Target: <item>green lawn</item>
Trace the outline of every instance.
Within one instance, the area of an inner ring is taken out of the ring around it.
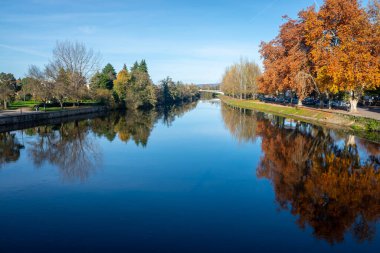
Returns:
[[[8,104],[8,110],[16,110],[22,108],[32,108],[37,105],[41,105],[42,103],[43,102],[32,100],[28,101],[14,101]],[[92,100],[85,100],[80,102],[81,106],[92,106],[97,105],[100,103],[98,101]],[[47,106],[46,111],[57,111],[61,109],[60,107],[48,107]],[[70,104],[68,105],[70,106],[65,106],[65,108],[71,108],[74,101],[68,101],[64,103]],[[40,106],[40,111],[43,111],[43,106]]]
[[[78,106],[76,107],[71,107],[73,106],[68,107],[64,107],[63,109],[60,107],[46,107],[46,112],[62,111],[67,110],[72,110],[77,109],[83,107],[91,107],[89,106],[83,105],[79,107]],[[39,110],[40,111],[45,112],[44,107],[40,107]]]
[[[29,101],[16,101],[9,103],[8,108],[8,109],[12,110],[16,110],[16,109],[28,107],[31,108],[41,103],[38,101],[31,100]]]

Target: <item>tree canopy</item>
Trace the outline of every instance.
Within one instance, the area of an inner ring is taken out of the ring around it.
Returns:
[[[365,90],[380,88],[380,65],[379,42],[380,38],[379,27],[379,2],[374,0],[367,9],[361,7],[357,0],[325,0],[323,5],[317,10],[314,5],[299,12],[297,20],[285,17],[286,21],[280,28],[278,36],[270,42],[262,42],[260,52],[263,59],[265,72],[260,80],[260,91],[266,93],[283,92],[291,89],[301,100],[314,91],[319,94],[326,93],[349,92],[351,105],[351,110],[355,111],[358,99]]]
[[[5,107],[16,95],[24,100],[32,98],[44,104],[45,110],[47,104],[59,104],[62,108],[67,104],[77,105],[83,100],[94,100],[98,103],[110,106],[114,108],[121,107],[132,109],[143,108],[152,108],[158,104],[190,102],[199,98],[198,88],[193,85],[188,85],[178,82],[172,85],[169,91],[173,99],[168,99],[169,90],[165,91],[161,90],[162,84],[155,85],[150,77],[147,63],[144,59],[140,61],[136,61],[129,71],[125,64],[118,74],[110,62],[101,69],[99,69],[99,61],[100,57],[91,49],[86,48],[84,44],[77,42],[63,41],[65,42],[57,42],[50,60],[43,68],[31,65],[25,78],[16,80],[12,74],[0,73],[0,97]]]
[[[160,81],[157,91],[157,99],[159,104],[168,105],[194,101],[198,99],[200,95],[199,93],[199,89],[196,85],[190,84],[184,84],[181,82],[175,82],[169,77]]]
[[[3,105],[5,109],[7,108],[7,104],[8,102],[14,95],[17,89],[15,77],[11,73],[7,73],[1,72],[0,75],[0,98],[3,102]]]
[[[261,71],[259,66],[254,62],[242,58],[239,63],[237,63],[227,68],[223,77],[221,86],[221,90],[226,94],[235,97],[247,99],[248,98],[254,98],[257,92],[257,86],[258,88],[257,80],[261,75]]]

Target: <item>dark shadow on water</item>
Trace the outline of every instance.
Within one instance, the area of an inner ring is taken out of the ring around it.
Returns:
[[[11,133],[7,132],[5,133],[0,133],[0,168],[6,163],[14,162],[18,160],[20,156],[20,149],[24,149],[24,145],[21,144],[14,133]]]

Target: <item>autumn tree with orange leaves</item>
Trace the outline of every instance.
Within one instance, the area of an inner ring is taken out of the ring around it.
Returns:
[[[334,94],[338,92],[348,92],[352,111],[356,111],[358,100],[365,90],[380,88],[380,59],[379,4],[378,0],[372,1],[367,10],[359,5],[358,0],[326,0],[319,10],[313,6],[299,13],[298,18],[294,20],[287,17],[287,22],[281,26],[279,35],[273,40],[267,43],[262,43],[260,52],[264,60],[265,71],[259,86],[261,91],[267,93],[290,90],[294,91],[301,100],[311,92]]]
[[[261,78],[259,88],[261,92],[268,93],[283,92],[289,90],[293,91],[298,96],[300,105],[303,99],[314,90],[314,80],[312,77],[312,66],[310,56],[310,47],[306,44],[305,37],[305,22],[301,19],[295,20],[285,16],[287,22],[281,26],[279,35],[273,40],[267,43],[262,42],[260,52],[264,61],[265,72]]]

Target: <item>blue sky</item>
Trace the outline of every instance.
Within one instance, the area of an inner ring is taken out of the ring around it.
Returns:
[[[0,7],[0,72],[10,72],[21,78],[26,74],[29,65],[34,64],[41,67],[48,62],[56,41],[65,40],[79,41],[101,53],[103,66],[110,61],[118,71],[125,62],[129,67],[135,60],[146,59],[154,83],[170,75],[175,80],[198,83],[212,83],[219,82],[226,67],[235,62],[242,56],[261,62],[258,49],[261,40],[268,41],[277,35],[279,25],[283,22],[281,17],[286,14],[294,18],[298,11],[316,2],[321,5],[322,0],[240,0],[206,0],[200,1],[148,0],[120,1],[93,0],[32,0],[26,1],[2,0]]]

